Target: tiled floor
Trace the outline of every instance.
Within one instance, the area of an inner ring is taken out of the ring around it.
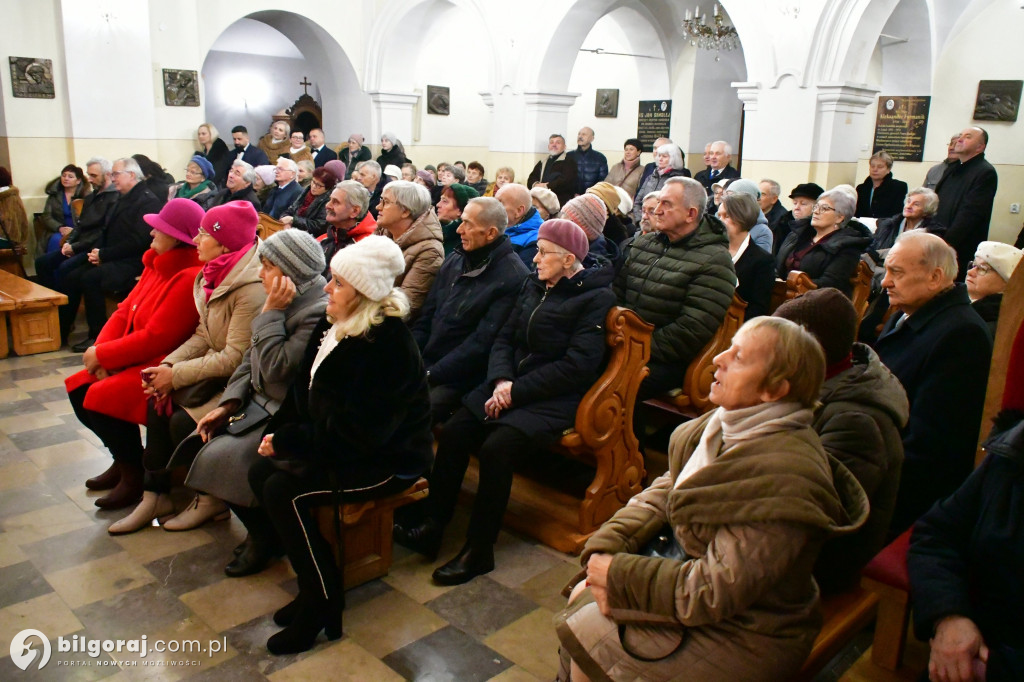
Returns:
[[[278,629],[269,616],[295,594],[294,576],[284,560],[261,574],[241,579],[225,578],[223,568],[245,531],[235,519],[180,534],[153,528],[114,539],[105,528],[127,512],[99,512],[82,481],[107,467],[109,457],[95,437],[77,422],[66,399],[62,379],[80,368],[80,355],[60,352],[0,361],[0,653],[0,680],[71,679],[120,679],[301,680],[552,680],[557,667],[557,645],[551,618],[564,602],[558,591],[576,571],[576,560],[504,532],[498,541],[495,571],[457,588],[438,587],[429,580],[434,566],[398,547],[391,575],[348,592],[343,639],[333,643],[321,638],[314,650],[298,656],[273,657],[265,649],[265,640]],[[145,635],[148,641],[218,640],[226,645],[214,656],[150,652],[146,662],[191,663],[187,666],[117,666],[127,655],[54,652],[47,667],[21,672],[7,655],[13,636],[27,628],[39,629],[53,641],[78,635],[90,640],[138,639]],[[910,676],[883,678],[870,666],[862,639],[836,660],[821,680],[914,679]],[[466,519],[461,515],[450,530],[442,558],[450,557],[457,549]]]

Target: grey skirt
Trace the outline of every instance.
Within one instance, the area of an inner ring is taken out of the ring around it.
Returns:
[[[209,494],[235,505],[246,507],[256,506],[256,499],[248,483],[248,472],[251,465],[261,458],[257,451],[263,435],[263,427],[257,427],[244,434],[236,436],[226,433],[216,436],[204,445],[197,433],[193,433],[180,444],[171,460],[174,466],[190,466],[186,484],[192,489]]]

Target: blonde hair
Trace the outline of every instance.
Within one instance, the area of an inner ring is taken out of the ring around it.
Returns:
[[[343,320],[339,321],[328,318],[334,325],[337,340],[341,341],[344,337],[357,337],[366,335],[373,327],[382,324],[386,317],[396,317],[403,319],[410,313],[410,305],[405,292],[396,287],[391,290],[381,301],[375,301],[358,292],[359,301],[350,315]]]
[[[821,345],[813,335],[803,327],[787,319],[775,317],[757,317],[743,325],[738,332],[752,333],[766,330],[774,334],[774,339],[764,345],[770,355],[766,363],[766,374],[762,389],[772,390],[784,381],[789,382],[789,391],[781,400],[801,403],[804,407],[813,408],[817,403],[825,373],[826,361]]]

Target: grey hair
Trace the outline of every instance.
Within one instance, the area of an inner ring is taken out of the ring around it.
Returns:
[[[310,175],[315,170],[315,166],[313,162],[307,159],[302,160],[296,163],[297,168],[299,167],[306,168]]]
[[[669,143],[661,146],[656,150],[656,154],[668,154],[670,162],[670,167],[677,170],[683,169],[684,165],[684,156],[679,146],[673,143]]]
[[[844,217],[842,226],[845,226],[856,213],[856,199],[849,196],[849,194],[841,189],[835,188],[825,192],[819,196],[817,202],[826,199],[831,201],[836,212]]]
[[[387,184],[382,191],[390,191],[396,204],[405,210],[409,211],[411,218],[415,220],[422,216],[431,206],[430,192],[424,186],[408,181],[396,180]]]
[[[291,128],[289,123],[285,121],[281,120],[272,122],[270,128],[272,129],[274,125],[279,123],[283,125],[285,129],[285,138],[289,137],[291,133]]]
[[[369,191],[360,183],[354,180],[344,180],[336,184],[334,191],[342,191],[346,198],[346,202],[351,206],[359,208],[359,220],[365,216],[369,209],[370,195]]]
[[[253,184],[255,182],[257,175],[252,165],[240,159],[236,159],[232,164],[232,167],[238,167],[242,169],[242,176],[244,181],[249,184]]]
[[[89,159],[86,164],[86,168],[91,165],[99,165],[104,174],[110,174],[112,170],[112,162],[106,158],[97,156]]]
[[[941,269],[946,279],[951,282],[955,279],[958,273],[957,255],[954,249],[943,239],[935,235],[922,230],[904,231],[896,240],[896,245],[906,242],[913,242],[922,250],[922,258],[919,263],[924,266],[930,271],[937,268]]]
[[[872,160],[882,160],[891,171],[894,161],[891,155],[884,150],[880,150],[872,155],[869,159],[869,163]]]
[[[721,205],[725,211],[743,231],[748,232],[757,222],[761,210],[756,200],[748,194],[735,193],[724,195]]]
[[[937,194],[934,190],[924,187],[918,187],[908,192],[904,203],[909,200],[911,196],[918,195],[924,197],[924,204],[922,210],[925,217],[930,217],[936,215],[939,205],[939,198]]]
[[[764,183],[769,185],[769,193],[773,196],[780,197],[781,190],[781,186],[777,181],[767,178],[762,178],[759,183]]]
[[[470,199],[467,203],[467,209],[469,205],[476,205],[480,207],[480,211],[478,216],[481,223],[486,226],[492,226],[497,228],[500,234],[504,234],[508,224],[507,214],[502,204],[496,199],[492,197],[476,197]]]
[[[278,162],[274,165],[280,166],[283,161],[287,169],[294,173],[298,173],[298,167],[295,161],[289,158],[279,157]]]
[[[852,199],[855,203],[858,201],[858,197],[856,189],[852,185],[843,183],[845,184],[839,184],[833,187],[830,191],[839,191],[843,192]]]
[[[661,194],[661,190],[656,190],[646,194],[643,198],[641,204],[645,203],[648,199],[652,199],[656,201],[660,199]]]
[[[466,177],[465,171],[459,166],[452,164],[445,169],[452,173],[455,178],[456,178],[457,182],[462,183],[465,181]]]
[[[668,179],[663,187],[662,192],[671,184],[682,185],[684,196],[687,208],[697,208],[702,215],[708,200],[706,191],[701,183],[691,178],[681,177],[676,176]]]
[[[123,171],[133,174],[137,182],[142,182],[145,177],[143,172],[137,161],[130,157],[115,160],[115,164],[119,162],[123,164]]]
[[[381,166],[376,161],[370,160],[362,162],[356,166],[356,170],[364,171],[368,170],[374,173],[378,180],[381,178],[382,174]]]
[[[719,140],[712,143],[712,148],[715,146],[720,145],[723,147],[723,151],[726,155],[731,156],[733,152],[732,145],[725,141]]]

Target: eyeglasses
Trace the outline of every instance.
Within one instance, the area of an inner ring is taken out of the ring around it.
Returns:
[[[198,169],[192,168],[186,168],[185,170],[185,174],[188,175],[201,175],[202,171]]]
[[[823,213],[832,212],[836,210],[835,208],[826,204],[818,203],[813,206],[812,211],[814,213]]]
[[[325,185],[322,183],[316,180],[312,180],[311,183],[310,183],[312,187],[320,188],[321,189],[325,189]]]
[[[210,237],[212,236],[203,228],[201,226],[198,230],[197,234],[197,238]]]
[[[382,196],[379,201],[379,209],[385,208],[396,203],[395,201]]]
[[[543,257],[554,254],[560,256],[569,252],[562,250],[547,250],[538,248],[537,253],[539,256]]]
[[[967,269],[975,269],[980,275],[984,276],[993,271],[993,267],[988,264],[980,261],[975,260],[970,262]]]

